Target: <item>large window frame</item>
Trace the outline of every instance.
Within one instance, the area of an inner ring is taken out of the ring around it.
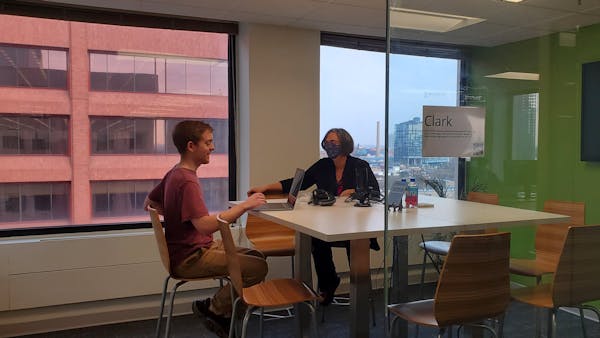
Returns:
[[[235,52],[235,36],[238,31],[238,24],[233,22],[204,20],[179,16],[158,15],[139,12],[98,9],[82,6],[75,6],[60,4],[35,4],[25,1],[14,1],[0,4],[0,14],[4,14],[71,21],[151,28],[222,33],[228,34],[228,59],[227,76],[229,85],[227,89],[228,101],[228,118],[229,140],[228,145],[229,187],[228,196],[230,200],[237,197],[237,179],[235,141],[235,109],[236,105],[235,90],[236,71]],[[135,222],[111,223],[113,222],[45,227],[0,230],[0,237],[4,237],[57,234],[85,232],[97,232],[119,230],[151,228],[151,224],[146,221]]]
[[[455,45],[396,39],[390,41],[390,53],[395,54],[452,59],[459,60],[460,69],[459,72],[459,105],[465,105],[466,101],[468,72],[469,56],[465,48]],[[386,40],[382,38],[369,37],[348,35],[325,32],[321,34],[321,46],[326,46],[360,50],[386,53]],[[457,187],[456,196],[461,199],[464,199],[466,186],[466,167],[464,158],[458,158],[457,169]]]

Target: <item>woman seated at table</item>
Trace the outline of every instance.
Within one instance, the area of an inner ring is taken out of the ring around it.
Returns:
[[[336,196],[347,197],[354,193],[357,182],[356,175],[356,169],[367,169],[368,186],[379,195],[379,186],[368,162],[350,155],[354,149],[354,142],[351,136],[344,128],[335,128],[328,131],[320,144],[326,152],[328,157],[320,159],[306,170],[301,190],[316,184],[318,189],[323,189]],[[332,302],[335,292],[340,283],[340,279],[337,274],[333,260],[331,247],[345,247],[349,259],[350,251],[349,241],[327,242],[312,237],[312,251],[318,282],[318,287],[323,298],[322,305],[327,305]],[[292,179],[290,178],[266,185],[252,188],[248,191],[248,195],[258,192],[290,192]],[[371,249],[378,250],[380,249],[376,239],[372,237],[370,245]]]

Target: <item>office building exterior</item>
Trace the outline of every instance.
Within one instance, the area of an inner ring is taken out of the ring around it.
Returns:
[[[222,34],[104,25],[1,15],[0,24],[0,115],[0,209],[0,229],[135,222],[146,221],[148,217],[142,209],[145,195],[179,159],[170,137],[171,130],[178,121],[185,119],[201,119],[210,123],[214,129],[216,149],[209,165],[203,166],[199,172],[209,210],[222,209],[228,198],[228,85],[227,34]]]

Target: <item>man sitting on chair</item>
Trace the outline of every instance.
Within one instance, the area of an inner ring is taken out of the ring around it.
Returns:
[[[196,172],[200,165],[209,163],[210,153],[214,151],[213,136],[213,127],[201,121],[182,121],[176,125],[172,134],[173,141],[180,154],[180,162],[169,170],[159,184],[150,192],[145,201],[144,208],[152,207],[165,216],[165,232],[171,264],[171,272],[178,277],[191,278],[227,275],[227,263],[225,251],[220,240],[213,241],[213,233],[219,230],[218,218],[230,224],[247,211],[265,203],[265,196],[261,193],[252,194],[247,200],[222,212],[210,215],[204,201],[202,190]],[[195,301],[192,306],[194,313],[204,318],[207,327],[221,337],[227,337],[232,309],[232,301],[230,295],[230,284],[220,288],[213,298],[202,301]],[[243,280],[245,287],[259,283],[265,279],[268,269],[264,256],[258,251],[246,248],[238,248]]]

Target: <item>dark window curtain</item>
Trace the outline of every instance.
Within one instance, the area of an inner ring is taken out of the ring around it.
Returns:
[[[236,71],[236,66],[237,62],[236,55],[236,36],[232,34],[229,35],[228,58],[228,78],[229,82],[228,91],[228,97],[229,103],[228,107],[229,111],[229,143],[229,200],[237,200],[237,168],[236,135],[236,128],[235,111],[237,108],[237,84],[236,80],[237,76]]]

